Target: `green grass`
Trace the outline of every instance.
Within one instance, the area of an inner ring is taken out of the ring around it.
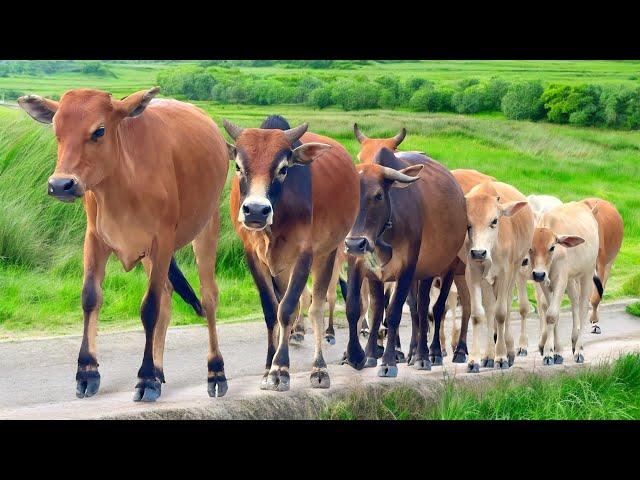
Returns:
[[[627,305],[626,310],[627,313],[640,317],[640,302],[636,302],[629,305]]]
[[[349,420],[363,419],[388,420],[418,419],[429,420],[538,420],[557,419],[580,420],[617,420],[640,419],[640,353],[625,354],[611,364],[607,363],[585,368],[574,374],[564,373],[544,378],[531,373],[522,377],[502,375],[474,384],[460,384],[454,379],[447,380],[436,398],[426,398],[418,390],[405,386],[397,386],[387,390],[379,389],[365,392],[355,390],[342,399],[333,402],[321,414],[319,418]]]
[[[640,295],[640,273],[636,267],[640,262],[640,198],[637,194],[637,180],[640,176],[640,138],[637,133],[506,120],[498,115],[423,114],[385,110],[345,112],[334,109],[318,111],[299,106],[258,107],[197,102],[220,124],[223,117],[245,126],[258,126],[268,114],[283,114],[294,125],[308,120],[312,131],[330,136],[341,142],[354,157],[359,148],[351,130],[356,120],[368,136],[392,136],[404,125],[409,131],[402,149],[424,151],[450,168],[475,168],[514,185],[524,193],[549,193],[566,201],[599,195],[613,202],[619,208],[625,223],[625,239],[605,292],[605,299]],[[0,338],[82,332],[80,301],[84,215],[80,203],[69,205],[54,201],[46,196],[46,180],[55,167],[56,149],[51,127],[33,122],[23,111],[0,108]],[[228,183],[221,205],[222,228],[218,254],[218,278],[221,290],[219,316],[221,321],[261,317],[259,300],[247,272],[240,243],[232,229],[228,212]],[[406,72],[419,67],[426,72],[453,75],[457,64],[460,77],[499,70],[533,74],[554,78],[551,72],[570,76],[579,68],[612,79],[632,73],[640,64],[631,62],[596,62],[589,66],[579,62],[526,62],[518,67],[512,62],[423,62],[379,65],[380,69],[394,68]],[[167,64],[109,64],[119,78],[85,78],[79,74],[63,74],[44,77],[0,78],[0,90],[10,81],[12,86],[41,94],[60,93],[69,88],[83,86],[106,88],[123,95],[154,84],[156,72]],[[139,327],[139,305],[144,289],[144,275],[140,269],[126,275],[113,259],[109,265],[102,318],[104,328]],[[187,247],[177,255],[179,263],[196,289],[198,284],[192,253]],[[199,323],[200,319],[176,299],[173,324]]]

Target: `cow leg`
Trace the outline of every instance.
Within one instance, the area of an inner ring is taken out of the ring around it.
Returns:
[[[258,290],[267,330],[267,354],[266,358],[265,369],[261,383],[260,388],[267,389],[267,380],[276,348],[274,327],[276,323],[278,307],[278,303],[274,289],[271,275],[266,265],[259,260],[253,251],[246,250],[245,255],[246,261],[256,286]]]
[[[446,319],[449,309],[447,303],[445,302],[440,328],[439,336],[442,354],[443,357],[447,356],[446,345],[446,336],[445,327]]]
[[[497,297],[494,309],[494,315],[497,335],[495,349],[494,364],[495,368],[500,368],[504,369],[508,368],[512,362],[507,347],[506,333],[507,325],[506,325],[509,320],[509,305],[512,300],[513,287],[514,279],[508,279],[504,274],[495,279],[495,287],[497,290]],[[511,349],[513,349],[513,341],[511,338]]]
[[[429,358],[429,349],[428,345],[429,337],[429,313],[430,293],[434,277],[418,281],[418,326],[416,334],[416,349],[414,357],[413,366],[419,370],[431,370],[431,361]]]
[[[598,308],[602,299],[599,294],[597,289],[593,285],[590,301],[592,308],[590,319],[592,326],[591,333],[596,334],[601,334],[601,327],[598,325],[599,321]],[[604,265],[600,258],[598,258],[597,267],[597,273],[604,288],[608,279],[613,262]]]
[[[160,311],[162,296],[164,292],[171,260],[174,250],[174,239],[172,235],[164,234],[154,238],[149,257],[150,262],[149,281],[148,288],[141,305],[141,318],[145,333],[145,345],[142,363],[137,375],[139,380],[135,387],[134,401],[152,402],[159,398],[161,391],[161,380],[157,377],[154,362],[154,337]]]
[[[266,388],[271,390],[282,391],[289,390],[290,384],[289,368],[290,364],[289,353],[289,337],[296,310],[298,306],[301,293],[306,286],[314,256],[310,250],[302,250],[292,269],[287,288],[279,305],[277,315],[279,326],[279,342],[267,377]],[[315,324],[318,318],[314,319],[314,303],[323,306],[326,298],[326,283],[323,295],[316,297],[318,279],[314,279],[314,293],[312,293],[312,302],[309,316]],[[317,325],[313,325],[318,334]],[[316,343],[319,341],[316,334]],[[324,321],[321,316],[320,321]]]
[[[543,285],[542,289],[546,298],[548,303],[548,307],[545,312],[545,320],[546,340],[543,345],[539,345],[543,358],[543,365],[551,365],[555,364],[554,357],[555,336],[556,324],[558,322],[561,303],[564,293],[567,289],[567,277],[560,277],[552,292],[551,292],[548,286]]]
[[[329,388],[330,384],[330,379],[326,363],[323,357],[322,351],[325,301],[328,295],[327,291],[331,283],[336,254],[335,250],[326,257],[320,257],[316,258],[311,267],[311,274],[313,278],[313,285],[312,302],[309,312],[309,316],[314,329],[315,343],[315,348],[312,372],[310,378],[312,388]],[[324,337],[326,341],[326,331]]]
[[[385,377],[397,377],[396,354],[396,340],[399,326],[402,314],[402,309],[408,294],[412,286],[415,269],[415,262],[413,262],[399,277],[389,303],[387,322],[388,333],[386,346],[382,358],[382,363],[378,371],[378,376]]]
[[[105,268],[111,249],[99,239],[91,229],[87,227],[84,244],[84,258],[83,262],[84,276],[82,294],[82,304],[84,320],[84,328],[82,341],[78,356],[78,364],[76,378],[76,396],[80,398],[91,397],[98,392],[100,384],[100,376],[98,368],[96,342],[99,313],[103,299],[102,285],[105,274]]]
[[[471,298],[465,274],[460,275],[455,275],[454,279],[460,300],[461,310],[461,314],[459,335],[453,339],[452,337],[452,342],[457,341],[456,345],[454,349],[454,354],[452,360],[453,363],[465,363],[467,360],[468,351],[467,342],[468,328],[471,311]]]
[[[334,316],[337,297],[336,289],[339,279],[340,270],[337,259],[336,259],[329,282],[326,295],[326,298],[329,309],[328,325],[324,335],[326,342],[333,346],[336,343],[334,325]]]
[[[526,285],[526,277],[518,271],[516,281],[518,291],[519,311],[521,320],[520,327],[519,346],[517,352],[517,356],[526,356],[528,352],[527,316],[530,310],[530,307]]]
[[[420,282],[416,282],[417,289],[415,293],[415,306],[412,302],[408,302],[410,306],[410,311],[412,324],[410,344],[407,359],[407,365],[414,365],[417,345],[418,344],[420,324],[419,314],[420,308]],[[427,307],[428,309],[428,302]]]
[[[434,333],[432,343],[430,349],[430,359],[433,365],[442,365],[443,361],[442,354],[442,346],[440,336],[442,325],[442,320],[444,315],[445,307],[453,279],[454,273],[450,269],[442,279],[440,293],[433,309],[434,323]]]
[[[580,279],[579,292],[579,321],[580,319],[578,334],[575,342],[572,342],[575,363],[584,363],[583,344],[583,333],[586,327],[588,312],[588,306],[589,298],[592,286],[592,275],[585,275]]]
[[[192,244],[198,270],[202,301],[207,320],[209,344],[207,358],[207,389],[210,397],[223,397],[228,389],[227,379],[225,374],[223,357],[220,351],[216,323],[216,313],[219,297],[219,291],[215,277],[215,272],[217,253],[217,247],[219,235],[219,218],[217,213],[194,240]]]
[[[457,316],[458,294],[456,293],[452,296],[451,291],[447,301],[447,309],[443,318],[445,319],[449,310],[451,313],[452,322],[451,331],[451,341],[450,346],[455,353],[457,346],[458,339],[460,334],[460,324]],[[455,280],[455,274],[454,276],[454,282]],[[444,319],[442,324],[444,325]]]
[[[384,283],[376,280],[368,279],[369,287],[369,297],[372,315],[372,321],[370,334],[365,349],[365,354],[366,358],[365,367],[375,367],[377,364],[377,358],[381,357],[380,350],[378,343],[379,339],[380,327],[385,311],[384,305],[385,301],[384,296]]]
[[[481,362],[480,357],[480,337],[481,329],[487,327],[488,321],[483,304],[482,277],[482,270],[475,265],[467,265],[465,273],[465,279],[469,287],[470,301],[470,319],[473,325],[473,341],[471,351],[469,355],[468,372],[475,373],[479,372]],[[461,337],[464,330],[464,323],[461,330]],[[459,342],[459,349],[462,341]]]
[[[539,319],[539,345],[543,345],[546,341],[546,319],[545,314],[548,307],[548,302],[546,296],[543,291],[541,286],[537,283],[534,283],[534,290]],[[540,353],[542,353],[542,347],[540,347]]]
[[[364,337],[368,337],[370,333],[369,326],[367,319],[369,315],[369,290],[368,281],[365,277],[362,282],[361,292],[360,297],[360,304],[361,308],[360,311],[359,330],[360,334]]]
[[[299,305],[297,317],[293,328],[291,336],[290,341],[295,342],[300,342],[304,341],[304,336],[306,332],[305,323],[304,318],[305,312],[308,312],[311,302],[311,293],[307,286],[303,291],[301,295]]]
[[[346,314],[349,327],[349,336],[345,358],[346,363],[358,370],[363,369],[365,362],[365,354],[360,344],[358,326],[362,313],[362,300],[361,296],[365,294],[363,286],[363,279],[362,272],[354,257],[350,256],[347,258],[348,264],[347,287]]]
[[[418,312],[417,302],[418,286],[418,282],[413,282],[411,288],[407,297],[407,302],[406,302],[409,307],[412,320],[412,331],[414,324],[413,318],[417,318]],[[399,331],[396,340],[396,361],[399,363],[404,363],[406,360],[405,354],[402,352]]]

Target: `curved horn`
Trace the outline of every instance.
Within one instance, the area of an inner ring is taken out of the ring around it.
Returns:
[[[239,135],[244,131],[244,128],[238,126],[232,123],[226,119],[223,119],[223,125],[228,134],[235,140],[236,140]]]
[[[393,137],[396,147],[404,140],[407,132],[406,133],[406,128],[403,127],[400,133]]]
[[[296,141],[307,131],[308,127],[308,123],[306,122],[299,126],[288,130],[285,130],[284,133],[288,140],[292,144]]]
[[[386,179],[394,181],[398,181],[402,183],[409,183],[417,181],[421,177],[417,176],[410,176],[403,173],[397,170],[387,167],[381,166],[383,173],[383,175]],[[421,164],[420,167],[424,167]]]
[[[357,124],[358,123],[354,123],[354,133],[356,138],[361,145],[368,137],[365,136],[360,130]]]

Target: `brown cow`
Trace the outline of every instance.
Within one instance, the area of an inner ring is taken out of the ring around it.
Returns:
[[[429,291],[434,278],[439,275],[443,278],[441,294],[434,310],[436,332],[439,328],[445,303],[454,276],[464,273],[464,266],[457,257],[466,234],[466,213],[464,196],[459,186],[449,171],[436,161],[417,153],[395,153],[386,147],[378,152],[371,163],[358,165],[360,176],[360,212],[345,242],[349,256],[347,315],[350,330],[347,351],[347,362],[356,369],[363,368],[369,360],[375,360],[376,333],[382,320],[384,295],[384,282],[397,282],[387,310],[388,337],[378,376],[397,377],[396,339],[403,306],[412,284],[419,280],[418,297],[419,334],[415,342],[414,366],[419,369],[431,369],[431,364],[442,365],[442,354],[439,335],[434,335],[430,350],[427,341]],[[367,276],[375,313],[366,352],[362,350],[358,339],[357,324],[360,317],[360,297],[362,278]]]
[[[225,120],[224,126],[236,145],[228,145],[230,158],[235,161],[237,174],[232,183],[230,210],[235,229],[243,243],[249,268],[259,292],[265,317],[268,347],[265,372],[260,388],[281,391],[289,389],[289,337],[301,294],[311,273],[313,280],[312,304],[309,313],[315,333],[315,355],[311,377],[312,387],[329,388],[329,375],[322,354],[323,310],[337,250],[352,225],[357,213],[359,189],[356,171],[347,151],[338,142],[326,137],[307,132],[307,124],[291,129],[284,119],[274,116],[263,123],[263,128],[241,128]],[[280,326],[277,350],[273,333],[276,316]],[[274,286],[282,293],[281,301],[276,297]]]
[[[592,325],[591,333],[598,334],[602,333],[599,324],[598,307],[600,303],[610,272],[613,263],[621,247],[623,238],[624,230],[623,220],[614,205],[607,201],[599,198],[589,198],[582,201],[588,205],[592,210],[597,205],[595,217],[598,224],[599,238],[599,247],[596,265],[596,271],[601,283],[596,285],[590,299],[592,310],[590,318]]]
[[[113,99],[107,92],[85,89],[67,91],[58,102],[33,95],[19,98],[19,105],[38,121],[52,124],[58,143],[58,158],[55,171],[49,180],[49,195],[63,201],[72,201],[82,196],[87,219],[84,247],[84,284],[82,294],[84,317],[84,335],[78,359],[77,397],[90,397],[98,391],[100,379],[96,351],[96,337],[99,311],[103,300],[102,287],[108,257],[114,253],[128,272],[141,260],[149,278],[148,288],[141,305],[141,316],[146,338],[143,360],[139,370],[134,401],[154,401],[159,397],[164,379],[162,362],[166,332],[170,319],[171,287],[167,281],[168,273],[176,290],[190,289],[172,261],[174,252],[192,241],[199,271],[203,301],[209,328],[208,378],[210,395],[223,396],[227,390],[222,357],[218,347],[215,319],[218,292],[214,277],[219,225],[219,202],[228,169],[227,152],[224,139],[211,119],[201,110],[192,105],[168,99],[151,101],[160,90],[156,88],[135,93],[122,100]]]

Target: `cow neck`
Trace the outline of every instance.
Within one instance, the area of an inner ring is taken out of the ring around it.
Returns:
[[[389,215],[387,220],[384,224],[381,230],[376,237],[374,241],[374,245],[377,251],[377,255],[381,262],[383,267],[388,264],[392,257],[392,249],[391,245],[386,242],[382,239],[383,236],[386,231],[392,228],[392,221],[393,209],[390,201],[390,206]]]

